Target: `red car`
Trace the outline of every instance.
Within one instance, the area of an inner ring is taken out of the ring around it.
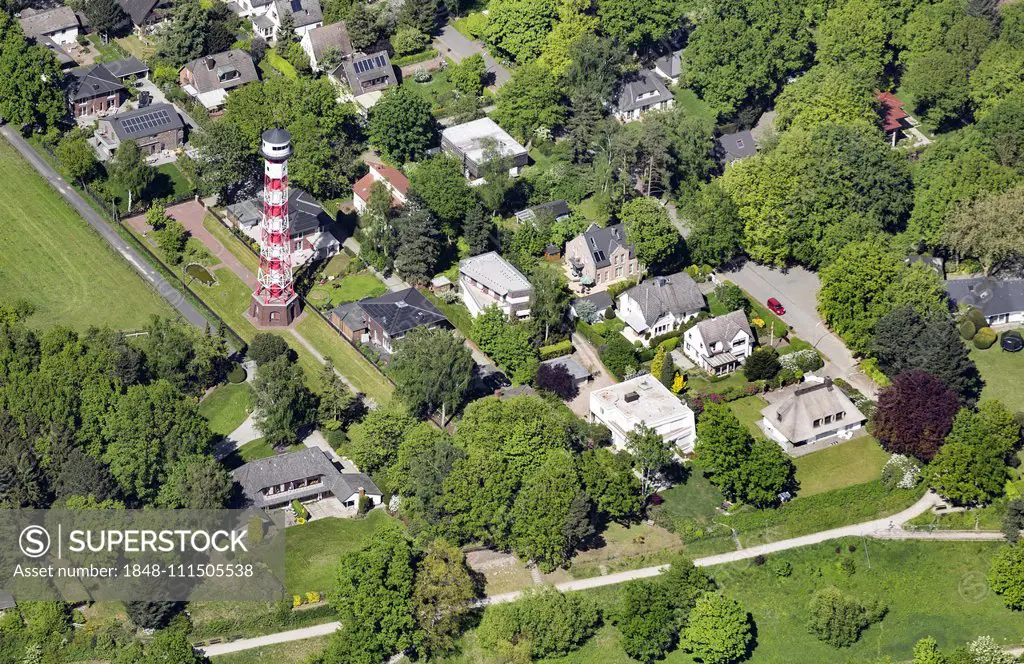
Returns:
[[[772,297],[767,300],[767,307],[775,314],[780,316],[785,314],[786,311],[782,304],[776,298]]]

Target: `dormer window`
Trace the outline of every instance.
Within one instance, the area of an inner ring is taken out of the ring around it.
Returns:
[[[738,149],[743,149],[745,146],[743,139],[737,139],[736,141],[736,145]]]
[[[223,82],[229,81],[240,77],[240,71],[233,69],[220,71],[218,76],[220,81]]]
[[[835,421],[839,421],[843,419],[845,415],[845,411],[839,411],[835,416]]]
[[[823,421],[819,418],[818,418],[813,421],[813,426],[816,428],[821,426],[822,422]]]
[[[830,424],[832,421],[832,415],[826,415],[824,418],[824,423],[826,424]]]

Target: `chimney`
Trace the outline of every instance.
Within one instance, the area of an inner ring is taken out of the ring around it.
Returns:
[[[362,497],[366,496],[365,488],[363,487],[359,487],[357,491],[359,496]]]
[[[205,63],[208,70],[212,71],[216,65],[215,60],[213,57],[208,57],[205,59]]]

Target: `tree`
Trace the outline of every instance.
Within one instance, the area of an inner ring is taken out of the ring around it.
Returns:
[[[570,302],[570,293],[558,276],[547,270],[536,269],[531,274],[531,281],[534,288],[534,298],[531,308],[531,317],[543,330],[543,342],[547,343],[550,330],[561,331],[565,328]]]
[[[161,55],[179,67],[203,54],[205,36],[208,26],[208,14],[201,4],[200,0],[182,0],[174,4],[171,14],[169,29],[164,32],[159,49]]]
[[[349,37],[353,48],[360,51],[366,51],[377,44],[383,35],[378,15],[375,9],[364,3],[354,2],[345,21]]]
[[[567,116],[567,112],[564,95],[557,81],[547,69],[535,63],[530,63],[517,68],[510,79],[500,90],[495,103],[496,107],[492,115],[493,119],[519,141],[526,142],[531,138],[536,130],[543,128],[554,131],[563,125]]]
[[[735,284],[729,281],[723,281],[716,285],[713,292],[715,297],[721,305],[731,312],[741,310],[748,314],[751,309],[751,302],[741,288]]]
[[[399,162],[403,162],[420,158],[435,142],[436,135],[435,122],[428,103],[420,96],[406,86],[397,86],[387,90],[371,111],[369,123],[369,141],[381,150],[390,158]]]
[[[476,97],[480,96],[483,90],[484,80],[488,70],[481,54],[477,53],[448,68],[448,79],[458,92]]]
[[[1008,501],[1002,520],[1002,530],[1008,541],[1012,544],[1016,544],[1020,539],[1020,533],[1024,526],[1024,499],[1019,498]]]
[[[271,446],[278,447],[293,443],[296,439],[298,429],[309,421],[312,405],[312,395],[304,384],[304,377],[301,367],[284,356],[278,357],[259,366],[253,383],[255,420],[256,427]]]
[[[570,49],[570,62],[564,77],[570,96],[574,101],[574,109],[580,109],[575,100],[592,99],[599,105],[612,94],[614,88],[622,73],[622,69],[630,57],[624,45],[617,40],[590,35],[583,35]]]
[[[161,629],[167,626],[175,616],[179,614],[185,607],[183,602],[163,601],[159,602],[127,601],[125,605],[126,612],[130,620],[137,626],[144,629]]]
[[[710,481],[728,497],[735,498],[739,495],[742,479],[740,475],[740,468],[751,444],[751,435],[727,405],[710,403],[706,406],[697,424],[697,440],[695,451],[701,465],[710,475]]]
[[[415,420],[402,410],[387,408],[379,408],[369,412],[363,421],[349,428],[350,456],[363,472],[371,474],[388,467],[393,461],[406,432],[415,424]]]
[[[912,664],[947,664],[947,659],[941,652],[935,639],[929,636],[918,641],[915,645],[913,651],[913,659]]]
[[[941,495],[956,505],[970,505],[983,504],[1002,494],[1007,478],[1007,470],[1005,462],[1000,457],[993,455],[967,443],[955,441],[947,441],[937,452],[925,472],[925,481]]]
[[[290,359],[293,353],[285,340],[278,335],[270,333],[260,332],[255,335],[252,341],[249,345],[247,353],[247,358],[256,362],[257,366],[268,363],[282,356]]]
[[[861,125],[871,127],[877,126],[879,117],[870,79],[859,77],[852,71],[842,67],[817,65],[793,82],[786,85],[776,100],[776,129],[781,131],[791,128],[813,129],[825,124]],[[875,0],[864,0],[870,4]]]
[[[650,365],[650,370],[651,376],[667,387],[670,387],[675,375],[674,365],[669,354],[664,345],[659,345],[656,350]]]
[[[693,263],[721,267],[743,252],[743,221],[740,219],[737,206],[727,192],[723,190],[719,184],[713,182],[703,186],[684,209],[683,214],[689,223],[691,232],[685,241]]]
[[[520,64],[530,62],[540,55],[548,35],[557,17],[557,0],[498,0],[495,5],[488,7],[488,18],[485,39],[488,43]]]
[[[413,596],[414,608],[417,624],[423,635],[421,650],[433,656],[440,655],[451,651],[460,632],[465,615],[469,612],[475,595],[473,582],[466,567],[463,553],[459,548],[441,539],[435,539],[427,547],[422,560],[418,563]]]
[[[200,190],[205,193],[214,193],[221,194],[230,199],[239,191],[244,191],[247,186],[256,179],[258,161],[254,156],[254,147],[236,123],[229,121],[212,123],[201,132],[196,132],[190,136],[190,143],[196,150],[197,155],[189,162],[195,171],[193,181],[200,183]]]
[[[569,401],[575,398],[579,391],[576,381],[564,365],[540,364],[535,379],[535,384],[538,389],[552,392],[564,401]]]
[[[557,450],[550,453],[537,469],[526,476],[513,505],[511,533],[514,551],[522,558],[533,561],[543,572],[550,572],[569,559],[577,543],[570,535],[573,503],[582,490],[571,457],[567,451]]]
[[[682,242],[679,233],[671,224],[667,210],[654,199],[645,197],[632,200],[623,205],[619,215],[630,243],[634,245],[639,262],[653,270],[667,262]]]
[[[628,432],[626,438],[626,449],[634,456],[634,467],[640,476],[641,484],[641,494],[645,499],[654,493],[658,488],[660,475],[667,466],[672,462],[673,456],[672,444],[666,441],[663,436],[645,425],[641,424],[632,431]]]
[[[890,310],[890,288],[900,271],[900,263],[895,255],[879,243],[863,241],[850,245],[841,251],[834,261],[820,272],[822,285],[818,295],[818,309],[830,328],[841,336],[853,350],[863,352],[869,345],[875,324]]]
[[[621,633],[621,645],[629,656],[641,662],[648,663],[661,658],[674,647],[677,641],[678,629],[670,595],[665,585],[647,581],[626,582],[621,588],[611,618]]]
[[[476,203],[476,199],[463,174],[463,168],[458,160],[444,153],[440,153],[418,164],[409,174],[410,188],[426,205],[441,224],[453,229],[458,229],[461,225],[462,220],[470,214]]]
[[[810,52],[810,36],[801,8],[788,3],[769,0],[764,2],[714,3],[692,31],[683,54],[686,84],[693,88],[718,114],[730,116],[746,104],[762,104],[775,93],[787,74],[805,68]]]
[[[634,0],[598,0],[597,9],[602,31],[611,38],[621,43],[631,50],[644,47],[644,50],[652,45],[669,37],[679,26],[683,19],[683,7],[667,0],[657,0],[653,2],[638,2]]]
[[[154,179],[154,172],[146,163],[138,146],[133,140],[122,141],[110,163],[110,171],[113,179],[138,200],[142,193]]]
[[[94,152],[87,141],[88,136],[82,131],[72,131],[63,136],[57,146],[55,153],[58,161],[64,174],[83,185],[86,181],[91,180],[96,171],[97,163]]]
[[[224,506],[231,492],[233,480],[218,461],[209,455],[194,454],[181,457],[168,467],[166,478],[159,491],[156,502],[163,507],[173,509],[219,509]]]
[[[398,234],[398,246],[394,259],[394,270],[410,283],[416,285],[426,285],[435,273],[441,249],[440,243],[441,239],[437,223],[429,211],[411,203],[405,207],[395,224]]]
[[[754,260],[779,266],[794,261],[813,267],[825,266],[836,261],[844,248],[880,233],[897,228],[910,207],[911,178],[906,161],[890,148],[878,130],[864,125],[823,124],[809,129],[793,129],[782,134],[775,148],[731,165],[722,176],[721,183],[736,203],[745,226],[744,241],[747,252]]]
[[[431,35],[437,28],[438,14],[438,0],[415,0],[403,4],[399,13],[398,20],[399,26],[416,28],[425,35]]]
[[[809,607],[810,618],[808,622],[808,630],[820,640],[837,648],[850,646],[858,640],[861,632],[871,624],[881,619],[887,610],[874,601],[866,606],[855,600],[844,595],[837,588],[829,587],[818,591],[812,598]]]
[[[469,349],[447,329],[418,327],[410,331],[398,342],[391,364],[391,373],[397,385],[397,395],[418,415],[430,415],[440,409],[442,423],[462,405],[466,396],[475,365]]]
[[[631,458],[625,454],[616,454],[604,447],[583,451],[579,458],[579,474],[585,492],[593,503],[599,514],[605,514],[610,519],[623,522],[638,514],[642,506],[641,488],[639,479],[633,474]]]
[[[774,348],[766,347],[755,349],[747,358],[744,363],[743,372],[748,381],[767,380],[774,378],[781,368],[781,364],[778,359],[778,353]]]
[[[908,369],[918,369],[934,375],[957,393],[965,404],[973,404],[980,394],[982,385],[981,377],[951,318],[947,315],[921,317],[911,306],[901,306],[882,317],[877,323],[870,351],[878,361],[879,368],[888,376],[894,377]]]
[[[483,649],[493,657],[516,651],[515,644],[523,645],[524,654],[529,660],[566,655],[581,646],[594,632],[598,624],[600,613],[596,604],[588,598],[577,593],[563,594],[551,589],[528,593],[515,603],[491,605],[486,609],[477,632]]]
[[[68,112],[61,84],[63,76],[56,58],[46,47],[39,44],[29,44],[23,35],[20,24],[12,18],[11,14],[0,12],[0,85],[0,116],[13,127],[36,126],[44,130],[57,124]]]
[[[538,61],[556,76],[562,76],[570,66],[575,45],[588,35],[593,35],[597,30],[599,19],[590,13],[591,5],[590,0],[560,0],[558,11],[559,19],[548,34],[543,51]]]
[[[321,389],[317,394],[318,399],[317,420],[321,427],[328,431],[336,431],[348,425],[359,408],[358,399],[337,373],[332,362],[329,358],[324,364],[319,373]]]
[[[639,366],[635,347],[619,334],[614,334],[607,339],[601,354],[601,360],[609,370],[619,377],[625,376],[635,371]]]
[[[854,0],[829,10],[824,21],[819,27],[815,35],[816,50],[815,58],[820,63],[836,67],[854,74],[857,79],[865,80],[871,85],[880,79],[891,58],[891,54],[887,47],[891,20],[891,9],[878,0]]]
[[[1011,546],[1002,547],[995,557],[989,577],[989,582],[993,590],[1003,597],[1005,603],[1010,609],[1020,610],[1024,609],[1024,546],[1019,542]]]
[[[953,251],[966,256],[975,256],[980,260],[987,276],[1011,260],[1018,258],[1024,253],[1024,228],[1021,224],[1007,223],[1007,219],[1024,219],[1024,185],[1020,185],[1004,193],[985,196],[970,204],[962,205],[948,217],[944,236],[945,242]]]
[[[756,507],[767,507],[778,504],[780,493],[793,486],[795,473],[795,467],[792,460],[776,442],[763,438],[758,438],[752,442],[749,453],[739,467],[740,497],[743,501]]]
[[[430,424],[422,423],[407,429],[398,447],[394,463],[388,470],[388,485],[402,496],[401,509],[403,515],[411,520],[410,529],[415,534],[418,527],[429,528],[438,524],[441,519],[443,505],[441,499],[445,479],[451,471],[456,461],[466,457],[466,452],[453,444],[449,436]]]
[[[400,26],[395,33],[390,39],[392,45],[398,55],[403,56],[421,52],[425,49],[429,41],[429,37],[414,26]]]
[[[1001,646],[990,636],[982,636],[968,644],[967,652],[970,659],[971,664],[1014,664],[1014,657]]]
[[[118,33],[128,26],[129,18],[119,3],[115,0],[87,0],[84,5],[84,13],[93,29],[97,31],[105,37]]]
[[[930,461],[935,455],[952,426],[953,419],[959,409],[959,401],[956,394],[935,377],[920,370],[908,370],[896,376],[891,385],[880,392],[874,423],[874,434],[888,452],[912,455],[925,462]]]
[[[155,232],[158,247],[162,253],[167,263],[174,265],[181,263],[189,235],[184,226],[175,219],[169,219],[162,229]]]
[[[297,42],[295,19],[290,7],[284,7],[279,17],[280,22],[276,32],[276,41],[274,47],[275,52],[283,58],[287,59],[291,46]]]
[[[421,637],[416,618],[414,555],[411,545],[401,527],[393,524],[386,524],[371,534],[361,550],[342,554],[338,564],[337,584],[333,593],[329,594],[331,605],[337,612],[343,626],[332,645],[345,654],[325,661],[382,661],[394,653],[406,650],[418,643]]]
[[[178,618],[168,628],[157,631],[153,639],[145,649],[145,655],[141,660],[140,664],[201,664],[207,659],[196,653],[189,639],[189,631],[190,623],[183,618]]]
[[[494,228],[491,216],[480,203],[476,202],[469,211],[463,223],[463,236],[469,246],[469,255],[473,256],[483,253],[491,249],[491,234]]]
[[[1021,442],[1021,426],[1014,414],[999,401],[991,400],[982,400],[974,411],[963,407],[957,414],[946,442],[958,442],[970,445],[998,459],[1007,459]]]
[[[525,383],[532,381],[538,368],[537,350],[532,341],[532,325],[523,321],[509,322],[504,313],[496,307],[489,307],[473,321],[472,337],[484,352],[509,373],[516,382]]]
[[[729,599],[718,593],[708,592],[698,599],[690,615],[688,624],[682,635],[686,649],[707,664],[728,664],[744,658],[753,639],[749,616],[735,600]]]

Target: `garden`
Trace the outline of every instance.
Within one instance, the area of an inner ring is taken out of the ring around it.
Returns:
[[[982,399],[998,399],[1014,412],[1024,411],[1024,390],[1020,387],[1024,379],[1024,351],[1016,352],[1003,351],[997,341],[987,349],[971,348],[970,357],[975,363],[985,383],[982,395]]]
[[[369,297],[376,297],[384,294],[387,290],[386,286],[369,270],[362,271],[334,278],[328,277],[312,287],[306,297],[309,301],[322,310],[329,310],[343,303],[356,301]]]
[[[200,402],[199,411],[209,422],[211,430],[216,434],[223,436],[229,434],[245,421],[253,407],[253,392],[249,384],[243,383],[229,383],[219,386],[210,393]]]
[[[364,519],[342,519],[334,518],[315,520],[303,525],[286,529],[286,571],[287,593],[292,594],[303,594],[310,591],[322,593],[334,587],[338,560],[342,553],[359,549],[366,538],[392,518],[379,509],[370,512]]]

